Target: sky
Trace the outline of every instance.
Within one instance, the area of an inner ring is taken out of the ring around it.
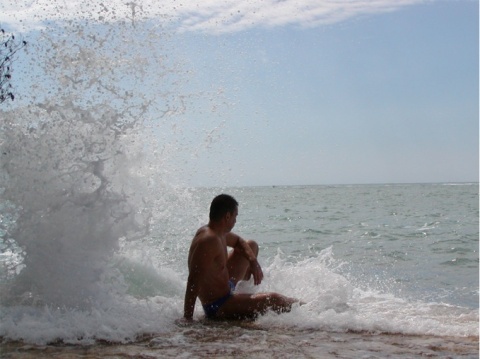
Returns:
[[[0,7],[0,24],[24,33],[44,27],[46,23],[86,17],[99,21],[142,20],[165,22],[174,29],[175,53],[193,72],[187,86],[192,91],[208,90],[216,93],[213,110],[195,112],[195,103],[188,113],[189,119],[182,122],[183,148],[169,159],[171,166],[178,167],[177,175],[187,184],[197,186],[291,185],[378,183],[477,182],[479,174],[479,1],[419,0],[325,1],[321,0],[247,1],[215,0],[201,1],[139,1],[125,5],[122,1],[12,1],[2,0]]]

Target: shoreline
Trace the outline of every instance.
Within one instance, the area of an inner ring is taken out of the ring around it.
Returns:
[[[378,358],[406,358],[419,357],[442,358],[446,357],[459,358],[479,358],[479,336],[461,337],[447,337],[423,335],[379,334],[364,332],[349,332],[343,333],[319,331],[301,331],[273,328],[266,330],[243,324],[223,325],[205,325],[183,328],[167,333],[144,338],[139,341],[125,344],[117,343],[99,342],[92,345],[76,345],[59,343],[47,345],[35,345],[18,342],[6,342],[1,344],[2,358],[10,359],[51,358],[78,358],[89,359],[135,357],[150,358],[181,357],[198,358],[208,357],[223,358],[283,358],[287,357],[304,358],[357,358],[361,357]]]

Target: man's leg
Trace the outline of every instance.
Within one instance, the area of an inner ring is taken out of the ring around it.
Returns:
[[[269,309],[279,313],[291,311],[292,304],[299,301],[296,299],[287,297],[277,293],[237,294],[231,296],[220,308],[217,313],[218,318],[230,319],[255,318],[257,315],[266,313]],[[229,273],[230,279],[234,281],[235,285],[241,280],[248,280],[251,275],[249,268],[250,263],[242,254],[237,251],[233,250],[229,255],[227,262],[227,266]],[[247,242],[257,258],[259,251],[258,244],[252,240],[248,240]]]
[[[257,315],[266,313],[269,309],[278,313],[289,312],[293,304],[299,300],[289,298],[277,293],[259,293],[257,294],[235,294],[231,297],[222,305],[217,313],[217,318],[230,319],[234,319],[255,318]]]
[[[249,268],[250,264],[248,260],[240,253],[235,249],[230,252],[227,262],[227,267],[229,274],[230,279],[234,281],[235,285],[241,280],[248,280],[251,275]],[[258,245],[255,241],[251,240],[247,240],[248,244],[254,253],[256,257],[258,257],[259,249]]]

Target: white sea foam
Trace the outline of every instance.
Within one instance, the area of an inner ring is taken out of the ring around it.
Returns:
[[[2,323],[0,327],[0,334],[4,339],[13,340],[20,340],[28,343],[43,344],[60,341],[71,344],[90,344],[98,340],[102,340],[121,343],[133,341],[140,336],[153,333],[157,334],[172,330],[174,319],[179,318],[179,301],[158,296],[145,300],[141,300],[130,297],[125,297],[121,299],[112,300],[107,304],[87,310],[59,308],[53,308],[46,306],[38,308],[33,307],[17,306],[2,308]]]
[[[260,318],[258,324],[268,326],[287,326],[296,328],[335,331],[364,331],[382,333],[395,333],[419,335],[460,336],[478,336],[478,309],[464,308],[441,303],[435,303],[399,298],[392,294],[380,292],[374,289],[361,288],[350,282],[346,278],[331,269],[335,262],[330,248],[316,256],[299,262],[294,265],[286,263],[278,256],[267,270],[267,280],[272,282],[265,289],[279,292],[306,301],[305,305],[294,307],[291,313],[277,315],[272,313]]]
[[[256,325],[262,328],[280,328],[294,330],[314,330],[334,332],[357,331],[378,333],[445,336],[478,336],[478,310],[437,303],[410,301],[373,290],[360,289],[343,277],[335,272],[331,249],[327,249],[315,257],[309,258],[294,264],[288,262],[282,254],[277,255],[265,270],[265,281],[257,288],[250,282],[240,282],[237,291],[242,292],[276,291],[303,300],[305,305],[295,305],[290,313],[279,314],[269,313],[257,319]],[[185,282],[179,275],[168,269],[155,269],[150,266],[129,261],[127,266],[124,262],[122,270],[135,272],[136,278],[128,277],[116,294],[95,303],[89,309],[42,306],[10,306],[2,308],[0,334],[5,339],[41,344],[58,341],[75,344],[88,344],[100,340],[123,343],[137,340],[145,336],[178,331],[175,321],[182,317],[184,288]],[[197,301],[195,320],[203,320],[203,312]],[[131,295],[121,292],[130,285],[136,288]]]

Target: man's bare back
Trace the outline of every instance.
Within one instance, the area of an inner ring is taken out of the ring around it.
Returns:
[[[231,232],[235,224],[238,213],[238,204],[233,197],[226,195],[218,195],[212,202],[210,209],[210,222],[198,230],[191,243],[188,260],[189,274],[185,295],[184,318],[188,320],[192,319],[197,296],[200,300],[208,318],[237,318],[254,317],[269,310],[280,312],[290,311],[291,307],[297,300],[275,293],[242,294],[233,292],[238,281],[252,277],[256,286],[263,280],[263,272],[257,260],[258,246],[256,242],[244,240],[239,236]],[[227,246],[234,249],[228,254]]]
[[[199,287],[198,296],[202,303],[208,303],[212,302],[220,297],[224,296],[230,292],[230,288],[228,284],[229,276],[227,265],[227,260],[228,256],[225,238],[222,238],[206,225],[198,230],[192,242],[189,253],[188,262],[189,272],[194,273],[198,271],[198,277],[197,281]]]

